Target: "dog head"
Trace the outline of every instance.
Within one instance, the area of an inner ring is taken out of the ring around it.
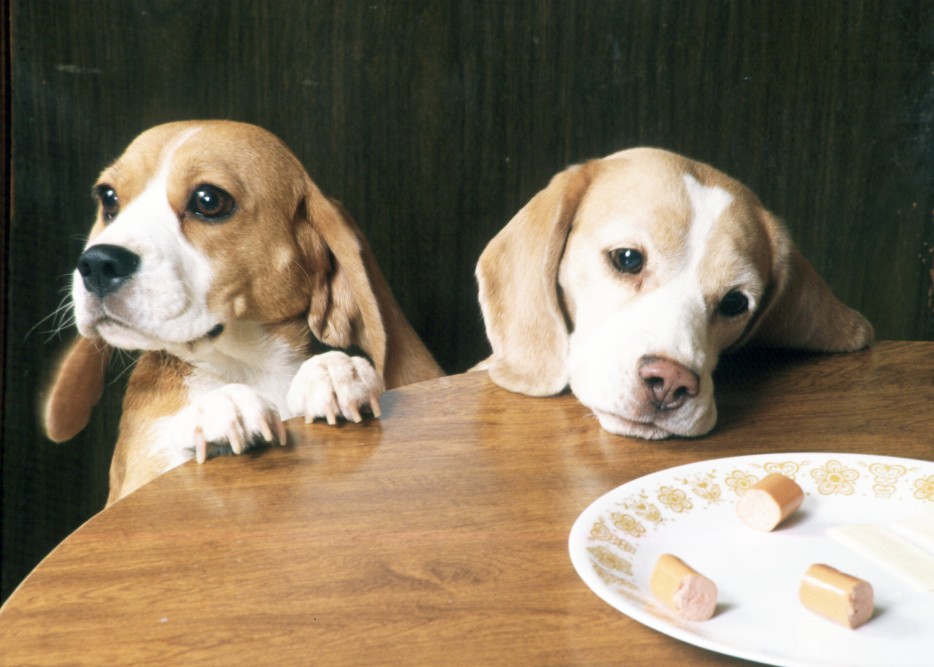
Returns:
[[[285,326],[297,346],[311,347],[311,335],[333,348],[358,348],[368,355],[389,388],[412,380],[412,366],[429,378],[442,373],[402,314],[378,268],[363,234],[342,207],[322,194],[288,147],[272,134],[254,125],[224,121],[191,121],[159,125],[138,136],[114,163],[105,169],[92,190],[99,206],[88,243],[78,261],[71,286],[78,333],[97,344],[79,343],[61,365],[45,416],[49,436],[54,439],[52,423],[82,424],[54,389],[76,384],[67,377],[103,365],[86,361],[102,349],[99,340],[112,347],[134,350],[161,350],[197,363],[242,334],[246,325]]]
[[[73,278],[73,296],[78,332],[89,338],[99,337],[114,347],[138,350],[166,350],[185,358],[220,338],[235,321],[277,324],[306,314],[309,327],[320,340],[337,348],[357,344],[379,359],[384,341],[368,340],[383,330],[362,257],[361,236],[347,214],[321,194],[296,158],[282,142],[261,128],[239,123],[216,121],[171,123],[150,129],[133,141],[122,156],[102,173],[94,189],[99,212]]]
[[[488,245],[477,266],[480,302],[493,352],[488,364],[491,379],[507,389],[532,395],[554,395],[569,386],[581,402],[592,409],[606,430],[621,435],[649,438],[703,435],[714,426],[716,419],[712,375],[721,351],[748,342],[818,351],[849,351],[867,346],[872,340],[872,328],[862,316],[840,303],[792,243],[784,227],[745,186],[708,166],[661,150],[640,147],[567,169],[532,199]]]

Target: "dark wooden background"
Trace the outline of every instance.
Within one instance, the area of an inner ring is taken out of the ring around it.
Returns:
[[[57,311],[94,210],[88,192],[97,174],[140,130],[168,120],[224,117],[261,124],[286,139],[325,192],[342,200],[367,233],[388,279],[408,316],[447,371],[460,372],[487,354],[472,269],[485,243],[556,172],[568,164],[638,144],[666,147],[711,163],[746,182],[790,225],[797,242],[842,299],[867,314],[882,339],[932,339],[933,161],[932,153],[934,14],[931,2],[693,1],[497,0],[493,2],[300,0],[14,0],[12,7],[12,218],[5,238],[2,589],[4,599],[43,555],[102,506],[122,384],[116,376],[88,431],[71,443],[55,446],[40,436],[36,407],[52,362],[72,331],[56,331]]]

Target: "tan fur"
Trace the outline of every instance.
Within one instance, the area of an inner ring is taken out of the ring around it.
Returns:
[[[157,425],[157,419],[174,413],[183,408],[187,398],[182,388],[184,378],[192,372],[189,366],[175,357],[162,352],[147,352],[140,357],[129,380],[123,403],[119,429],[119,437],[111,463],[108,505],[127,495],[152,479],[155,471],[163,471],[169,462],[159,458],[158,454],[145,450],[145,443],[153,437],[152,431]]]
[[[709,322],[702,335],[715,359],[676,359],[705,382],[720,351],[746,343],[825,351],[848,351],[863,348],[872,342],[872,327],[861,315],[839,302],[792,242],[784,227],[745,186],[707,165],[656,149],[633,149],[569,168],[555,176],[489,243],[477,264],[480,303],[493,355],[478,367],[488,369],[492,379],[507,389],[532,395],[552,395],[569,387],[569,358],[572,335],[584,314],[589,323],[609,321],[616,308],[627,309],[673,280],[689,261],[692,207],[685,185],[687,176],[707,189],[722,191],[729,202],[717,219],[700,258],[702,269],[695,282],[706,300]],[[715,316],[718,299],[734,286],[729,282],[752,273],[764,286],[754,313],[732,319]],[[648,247],[645,269],[631,276],[612,272],[607,255],[615,245]],[[626,326],[614,322],[618,335],[605,334],[615,347],[628,345]],[[644,437],[664,437],[667,431],[647,429],[637,422],[627,433]],[[580,312],[581,308],[607,309],[606,313]],[[595,291],[605,297],[599,305],[592,303]],[[645,355],[660,354],[649,341]],[[694,435],[713,424],[708,425],[686,430]],[[576,303],[581,294],[591,299],[584,304]]]
[[[102,396],[106,369],[111,355],[111,348],[101,341],[93,341],[79,336],[68,349],[55,371],[56,380],[50,389],[43,410],[43,421],[47,437],[54,442],[60,443],[71,439],[86,427],[93,408]]]
[[[499,384],[514,391],[534,395],[549,395],[561,391],[568,383],[562,364],[567,345],[567,327],[560,297],[557,290],[557,275],[568,233],[579,203],[586,190],[593,166],[574,166],[555,176],[547,188],[536,195],[488,245],[481,256],[477,269],[481,301],[488,335],[494,350],[488,368],[491,378]]]
[[[187,241],[209,259],[214,275],[206,302],[212,312],[222,313],[224,322],[246,321],[264,323],[267,334],[287,343],[288,347],[304,357],[332,348],[356,348],[368,355],[387,389],[444,374],[400,310],[359,228],[341,206],[323,195],[285,144],[273,135],[253,125],[222,121],[196,121],[164,124],[141,134],[115,163],[103,171],[99,181],[117,189],[122,208],[131,203],[153,177],[176,138],[194,129],[198,131],[174,150],[170,167],[168,202]],[[165,464],[147,450],[147,439],[160,418],[177,413],[187,403],[183,383],[198,370],[163,351],[144,353],[129,380],[111,474],[111,503],[165,469]],[[100,392],[107,348],[79,338],[66,356],[49,393],[45,414],[48,435],[58,441],[71,437],[85,425]],[[185,213],[193,187],[207,183],[223,188],[236,200],[237,212],[222,223],[206,224]],[[100,212],[91,232],[92,241],[107,228]]]

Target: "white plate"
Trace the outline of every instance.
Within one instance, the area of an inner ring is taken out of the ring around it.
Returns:
[[[664,470],[629,482],[598,498],[577,519],[568,538],[571,560],[580,577],[602,599],[634,620],[679,640],[728,655],[782,666],[934,666],[934,593],[923,592],[826,535],[826,530],[836,525],[860,523],[893,524],[934,507],[934,462],[869,455],[814,453],[785,453],[710,460]],[[800,578],[809,565],[818,561],[869,581],[875,590],[875,616],[867,623],[853,631],[811,614],[797,599]],[[683,622],[653,601],[648,585],[650,572],[661,553],[673,553],[717,583],[719,594],[716,616],[705,622]],[[799,512],[774,531],[766,534],[749,528],[735,516],[735,502],[747,487],[770,472],[781,472],[795,479],[806,495]]]

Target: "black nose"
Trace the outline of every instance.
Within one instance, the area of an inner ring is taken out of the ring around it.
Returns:
[[[77,268],[87,289],[101,298],[116,290],[127,281],[138,268],[140,261],[139,256],[120,246],[103,244],[93,246],[84,252],[79,258]]]

